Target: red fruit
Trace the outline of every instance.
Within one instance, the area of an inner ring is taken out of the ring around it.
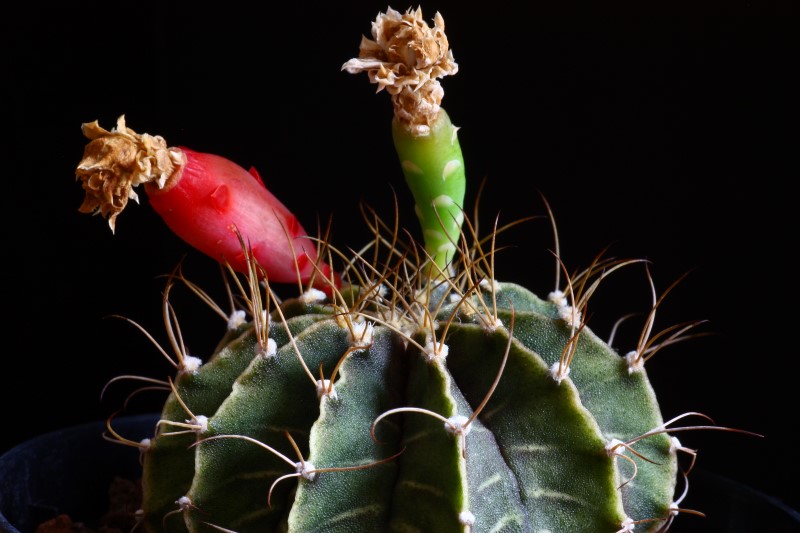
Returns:
[[[197,152],[180,147],[187,160],[178,179],[172,180],[161,190],[154,182],[144,185],[151,205],[160,215],[173,232],[197,249],[219,260],[226,260],[236,271],[247,272],[247,264],[236,230],[240,232],[252,255],[265,270],[270,281],[291,282],[298,280],[298,271],[302,281],[307,281],[315,272],[313,263],[317,261],[316,243],[307,238],[307,233],[298,220],[265,186],[254,169],[248,172],[240,166],[220,156]]]
[[[265,271],[269,281],[288,283],[300,280],[307,284],[313,276],[317,288],[329,288],[332,268],[318,260],[317,245],[308,235],[298,220],[264,185],[254,168],[249,172],[224,157],[183,148],[168,147],[162,137],[136,133],[125,126],[124,117],[120,117],[116,128],[108,132],[95,122],[83,125],[84,134],[90,139],[76,173],[87,194],[80,211],[98,213],[107,217],[113,231],[116,217],[124,209],[128,199],[137,199],[133,187],[143,184],[151,204],[173,232],[195,248],[219,261],[227,261],[235,271],[247,272],[248,268],[238,232],[251,251],[251,255]]]

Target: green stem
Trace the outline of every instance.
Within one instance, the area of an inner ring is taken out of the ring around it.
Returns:
[[[415,210],[421,225],[426,250],[435,265],[443,272],[448,272],[450,263],[454,258],[464,217],[463,208],[466,182],[463,158],[457,136],[457,128],[451,122],[446,112],[442,109],[427,135],[418,135],[394,118],[392,126],[393,138],[405,177],[416,202]]]

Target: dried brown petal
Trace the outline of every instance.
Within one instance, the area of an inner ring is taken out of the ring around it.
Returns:
[[[110,229],[114,231],[116,218],[131,199],[138,202],[138,197],[133,188],[144,183],[156,182],[159,188],[164,188],[172,177],[178,176],[185,163],[184,155],[176,148],[169,148],[162,137],[136,133],[125,125],[125,118],[121,115],[115,128],[110,131],[101,128],[97,121],[83,124],[82,131],[90,141],[85,148],[83,156],[76,170],[76,178],[81,180],[85,196],[79,212],[99,214],[108,219]]]
[[[347,61],[342,68],[350,73],[367,72],[371,82],[378,85],[378,91],[385,89],[391,94],[396,117],[415,133],[422,135],[429,133],[431,125],[438,115],[443,94],[439,78],[456,73],[458,69],[444,31],[444,20],[438,12],[435,16],[433,29],[423,20],[421,9],[409,10],[402,14],[390,8],[384,13],[380,13],[372,25],[372,40],[362,36],[359,57]]]

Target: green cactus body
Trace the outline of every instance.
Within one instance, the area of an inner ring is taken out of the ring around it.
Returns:
[[[293,299],[282,304],[296,314],[284,322],[274,310],[269,331],[277,346],[275,355],[264,355],[252,329],[241,332],[196,371],[180,374],[162,419],[183,423],[192,415],[209,417],[205,430],[177,434],[165,423],[144,455],[145,488],[144,521],[150,531],[343,531],[460,531],[568,531],[617,532],[629,520],[655,519],[653,530],[670,514],[677,460],[665,434],[649,435],[634,448],[651,462],[634,458],[638,467],[635,479],[620,489],[633,468],[606,450],[609,441],[629,441],[662,424],[658,407],[643,371],[629,374],[623,358],[585,328],[575,353],[569,377],[558,382],[550,370],[570,338],[570,329],[552,302],[541,300],[518,285],[495,283],[493,293],[474,294],[439,307],[435,317],[439,332],[448,324],[441,351],[433,351],[429,323],[408,316],[400,322],[383,322],[386,300],[373,290],[373,297],[360,300],[359,313],[364,335],[352,333],[338,305],[309,306]],[[320,396],[298,357],[328,377],[338,365],[332,394]],[[297,471],[259,443],[273,448],[316,473],[284,479],[271,488],[277,479]],[[488,400],[464,432],[448,430],[443,419],[467,421],[487,396]],[[486,316],[484,302],[497,301],[497,314]],[[298,458],[285,432],[296,442],[303,459]]]

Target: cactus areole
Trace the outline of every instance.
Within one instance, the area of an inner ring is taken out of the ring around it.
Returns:
[[[439,13],[429,27],[419,9],[402,13],[389,9],[372,23],[372,38],[362,38],[359,55],[341,67],[349,73],[367,73],[371,81],[390,94],[396,112],[391,131],[404,176],[413,193],[422,232],[422,245],[389,224],[374,224],[375,242],[356,254],[339,253],[331,243],[309,238],[296,218],[264,186],[258,175],[218,156],[168,146],[162,137],[134,133],[122,118],[110,132],[93,123],[83,125],[90,142],[76,172],[87,194],[80,211],[103,214],[112,226],[139,184],[168,226],[192,246],[230,266],[229,277],[237,281],[243,309],[231,309],[227,333],[214,351],[199,359],[186,353],[176,338],[191,336],[191,325],[184,320],[176,334],[170,312],[165,320],[173,344],[175,373],[158,379],[168,395],[152,439],[132,443],[108,428],[115,438],[140,450],[143,467],[143,504],[137,512],[141,529],[151,532],[514,532],[612,532],[665,530],[680,511],[679,453],[683,448],[665,423],[643,363],[656,349],[677,342],[691,324],[649,338],[658,301],[655,297],[639,346],[623,357],[585,325],[585,303],[604,276],[638,261],[599,260],[542,298],[517,284],[494,279],[494,239],[464,228],[465,168],[454,125],[442,107],[441,77],[457,71]],[[299,281],[303,289],[296,298],[277,300],[269,284]],[[178,273],[169,279],[164,306],[174,285],[186,285],[202,296],[206,294]],[[335,275],[330,266],[341,258],[342,267]]]

